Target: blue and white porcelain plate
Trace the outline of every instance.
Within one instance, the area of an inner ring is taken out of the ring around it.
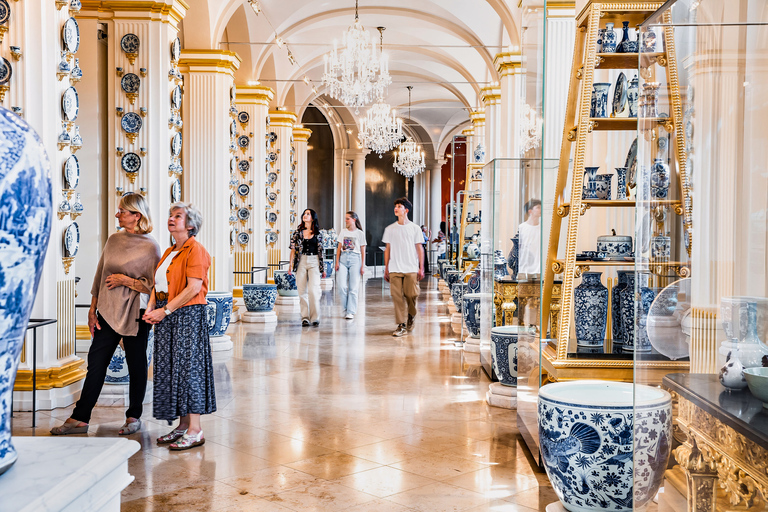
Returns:
[[[230,128],[230,135],[231,137],[235,137],[237,134],[237,125],[235,120],[234,119],[231,123]]]
[[[133,112],[127,112],[121,119],[121,128],[127,133],[135,134],[139,132],[142,127],[143,122],[141,116]]]
[[[277,233],[273,231],[268,231],[265,238],[266,238],[267,243],[272,244],[274,244],[277,240]]]
[[[78,158],[74,155],[70,155],[65,162],[64,167],[64,175],[68,190],[69,189],[74,189],[78,186],[79,180],[80,168]]]
[[[636,137],[632,143],[626,159],[624,167],[627,168],[627,185],[633,188],[636,184],[637,170],[637,160],[638,142]]]
[[[128,94],[133,93],[138,93],[140,85],[140,80],[139,76],[133,73],[126,73],[121,79],[121,87],[124,92]]]
[[[239,219],[245,221],[249,219],[250,217],[250,211],[249,209],[245,207],[240,207],[242,208],[238,209],[237,215]]]
[[[248,147],[250,142],[250,138],[246,135],[242,135],[238,137],[238,145],[239,147],[244,149]]]
[[[267,135],[267,139],[268,139],[270,143],[274,145],[276,142],[278,137],[276,133],[274,132],[269,132]]]
[[[125,153],[121,160],[121,166],[124,171],[128,173],[137,173],[140,169],[142,164],[141,159],[136,153]]]
[[[274,172],[269,172],[267,176],[267,181],[269,185],[274,184],[277,180],[277,174]]]
[[[238,185],[237,191],[240,196],[244,198],[249,194],[250,190],[250,188],[248,184],[243,183],[243,184]]]
[[[62,29],[62,39],[64,48],[69,52],[74,54],[78,51],[80,42],[80,35],[78,23],[73,17],[66,20]]]
[[[6,85],[10,81],[12,74],[13,70],[10,63],[7,59],[3,58],[0,61],[0,85]]]
[[[242,173],[246,173],[249,171],[250,167],[250,162],[247,160],[241,160],[238,164],[238,168]]]
[[[615,86],[612,104],[612,114],[617,115],[622,112],[625,108],[627,101],[628,83],[625,75],[622,71],[618,77]]]
[[[171,44],[171,58],[172,62],[177,63],[180,57],[180,41],[178,37],[174,39],[174,40]]]
[[[240,232],[237,236],[238,243],[242,245],[247,245],[249,241],[250,235],[246,232]]]
[[[277,214],[274,212],[268,211],[266,214],[266,219],[270,224],[274,224],[277,220]]]
[[[129,33],[122,37],[120,45],[123,52],[128,53],[138,53],[140,44],[139,38],[135,34]]]
[[[171,146],[172,156],[177,157],[180,155],[182,147],[182,137],[181,133],[177,132],[173,137],[171,142]]]
[[[68,87],[62,95],[62,109],[65,120],[72,122],[76,120],[79,112],[79,99],[77,91],[74,87]]]
[[[275,162],[277,159],[277,154],[274,152],[269,152],[267,156],[267,160],[270,162]]]
[[[243,124],[247,124],[249,121],[249,114],[245,111],[240,111],[237,116],[238,121]]]
[[[66,257],[75,257],[79,249],[80,237],[80,231],[77,222],[74,222],[68,226],[64,234],[64,246]]]
[[[182,93],[181,86],[176,85],[172,92],[172,105],[174,109],[180,109],[182,102]]]
[[[7,0],[0,0],[0,24],[6,23],[9,19],[11,10],[9,4]]]
[[[181,186],[180,182],[177,177],[173,182],[171,188],[171,197],[172,203],[178,203],[181,199]]]
[[[277,194],[274,192],[268,192],[266,195],[267,199],[270,204],[274,204],[276,202],[277,198]]]

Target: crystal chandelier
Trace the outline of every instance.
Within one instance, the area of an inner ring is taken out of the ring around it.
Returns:
[[[371,107],[368,111],[366,117],[361,120],[361,128],[359,132],[360,144],[379,154],[380,159],[382,154],[399,146],[404,137],[402,129],[402,119],[396,118],[394,109],[390,109],[390,106],[384,102],[383,98],[379,98],[378,102]]]
[[[419,145],[409,136],[399,147],[399,151],[395,151],[395,161],[393,165],[396,171],[409,179],[425,170],[425,166],[424,153]],[[411,94],[412,86],[407,86],[409,93],[409,122],[410,120]]]
[[[359,113],[359,107],[370,104],[377,97],[383,97],[387,86],[391,83],[386,57],[371,42],[369,34],[359,22],[358,11],[358,4],[356,0],[355,11],[355,23],[343,34],[341,53],[337,52],[336,41],[332,51],[324,56],[325,66],[323,77],[323,82],[327,89],[330,96],[355,109],[355,114]]]

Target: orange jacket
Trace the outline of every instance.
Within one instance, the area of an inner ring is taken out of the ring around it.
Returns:
[[[206,297],[208,289],[208,272],[211,262],[211,257],[204,247],[192,235],[183,245],[171,262],[166,273],[169,293],[168,302],[181,293],[188,284],[186,279],[191,278],[202,279],[203,283],[200,292],[193,298],[182,306],[202,304],[207,304]],[[175,247],[171,246],[164,253],[157,267],[158,269]]]

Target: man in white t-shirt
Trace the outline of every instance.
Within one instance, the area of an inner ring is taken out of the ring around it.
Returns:
[[[420,227],[408,219],[408,214],[412,207],[411,203],[406,197],[395,200],[394,213],[398,220],[386,228],[381,241],[386,244],[384,259],[385,264],[384,277],[390,284],[390,291],[394,303],[397,329],[393,332],[393,336],[402,336],[414,329],[414,321],[416,314],[416,303],[420,292],[419,282],[424,276],[424,255],[423,248],[424,238]]]

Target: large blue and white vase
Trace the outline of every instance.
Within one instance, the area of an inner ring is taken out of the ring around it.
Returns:
[[[268,312],[273,310],[277,296],[277,288],[275,284],[243,284],[243,299],[248,312]]]
[[[499,326],[491,328],[491,352],[493,369],[500,383],[507,386],[516,386],[518,374],[518,334],[523,328],[519,326]]]
[[[118,345],[112,357],[108,366],[105,378],[105,382],[111,384],[126,384],[130,382],[130,377],[127,365],[125,351]],[[148,368],[152,360],[154,345],[154,328],[150,328],[148,335],[146,355]]]
[[[602,272],[583,272],[581,284],[574,289],[574,304],[577,344],[584,346],[594,346],[603,345],[606,331],[608,303],[608,289],[602,284],[601,279]]]
[[[298,293],[295,275],[291,273],[289,274],[287,270],[276,270],[273,275],[274,281],[277,288],[277,291],[280,296],[298,296]]]
[[[480,270],[479,268],[475,268],[469,277],[467,281],[467,287],[466,291],[469,293],[480,293],[481,289],[481,281]]]
[[[618,270],[618,283],[613,287],[611,295],[611,306],[612,334],[613,344],[624,344],[624,334],[622,321],[621,304],[621,292],[627,287],[627,275],[633,273],[633,271]]]
[[[638,39],[632,40],[629,31],[629,21],[622,21],[622,38],[621,42],[617,45],[617,53],[637,53],[638,49]]]
[[[594,83],[591,100],[591,118],[604,118],[608,116],[607,110],[608,104],[608,95],[611,84],[609,83]]]
[[[459,282],[463,273],[458,270],[448,270],[446,273],[446,284],[451,291],[453,284]]]
[[[507,257],[507,263],[510,271],[510,275],[515,279],[518,273],[519,255],[519,232],[511,240],[512,244],[513,244]]]
[[[665,390],[651,386],[593,380],[582,380],[544,385],[539,391],[538,400],[539,437],[544,466],[556,494],[566,509],[572,512],[629,512],[643,509],[656,495],[664,476],[672,446],[672,407],[670,394]]]
[[[220,337],[225,335],[230,322],[233,306],[233,296],[231,292],[225,292],[211,291],[206,294],[209,331],[209,337]]]
[[[630,350],[634,347],[635,333],[635,274],[632,272],[625,273],[626,285],[620,292],[620,302],[623,342]]]
[[[471,338],[479,338],[480,334],[481,302],[482,293],[465,293],[463,296],[462,315],[464,323]]]
[[[494,254],[494,279],[500,279],[504,277],[509,275],[507,268],[507,261],[504,257],[502,251],[496,250]]]
[[[0,260],[0,475],[9,469],[17,459],[17,453],[11,442],[12,392],[28,323],[38,286],[50,235],[53,211],[49,161],[39,137],[24,120],[7,109],[0,107],[0,245],[2,253]]]
[[[463,296],[467,288],[467,283],[457,282],[452,285],[451,290],[451,296],[457,311],[461,312],[463,304]]]

